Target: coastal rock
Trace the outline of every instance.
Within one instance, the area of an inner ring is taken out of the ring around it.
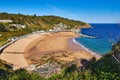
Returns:
[[[38,73],[43,76],[45,77],[49,77],[53,74],[58,73],[61,71],[61,66],[57,63],[46,63],[40,66],[37,66],[35,70],[32,70],[37,73]]]

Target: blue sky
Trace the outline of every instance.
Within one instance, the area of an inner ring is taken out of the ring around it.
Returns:
[[[53,15],[60,16],[72,19],[79,20],[90,23],[120,23],[120,0],[0,0],[0,12],[17,13],[27,14],[31,15],[35,14],[40,15]]]

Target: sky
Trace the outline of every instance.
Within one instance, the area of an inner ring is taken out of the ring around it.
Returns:
[[[71,19],[83,21],[89,23],[120,23],[120,0],[0,0],[0,12],[15,13],[15,14],[19,13],[28,15],[32,15],[35,14],[39,16],[46,15],[54,15],[63,17]]]

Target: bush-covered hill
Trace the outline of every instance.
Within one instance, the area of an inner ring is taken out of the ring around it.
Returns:
[[[1,46],[7,43],[7,40],[12,37],[16,37],[17,35],[17,37],[25,34],[32,33],[33,31],[42,30],[46,30],[53,29],[55,25],[59,25],[57,24],[62,23],[62,25],[69,26],[68,30],[69,29],[71,29],[75,27],[83,28],[90,27],[87,23],[81,21],[71,20],[66,18],[55,16],[41,16],[31,15],[15,14],[10,14],[3,12],[5,13],[0,13],[0,20],[12,20],[12,22],[0,22],[0,35],[3,35],[1,36],[0,37],[0,46]],[[25,28],[20,28],[21,26],[25,26]]]
[[[18,24],[22,24],[27,25],[28,28],[42,29],[47,30],[53,28],[54,24],[57,24],[61,22],[71,27],[80,26],[86,26],[86,23],[81,21],[71,20],[66,18],[55,16],[37,16],[34,14],[35,15],[30,15],[16,14],[1,13],[0,14],[0,20],[13,20],[13,23]]]

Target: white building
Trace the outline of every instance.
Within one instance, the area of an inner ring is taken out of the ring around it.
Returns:
[[[51,32],[55,30],[49,29],[50,33]]]
[[[46,31],[42,30],[41,30],[34,32],[33,30],[33,33],[44,33]]]
[[[1,34],[0,34],[1,37],[3,35]]]
[[[0,20],[0,22],[14,22],[11,20]]]
[[[15,26],[17,28],[26,28],[26,25],[16,24],[11,24],[8,26]]]

